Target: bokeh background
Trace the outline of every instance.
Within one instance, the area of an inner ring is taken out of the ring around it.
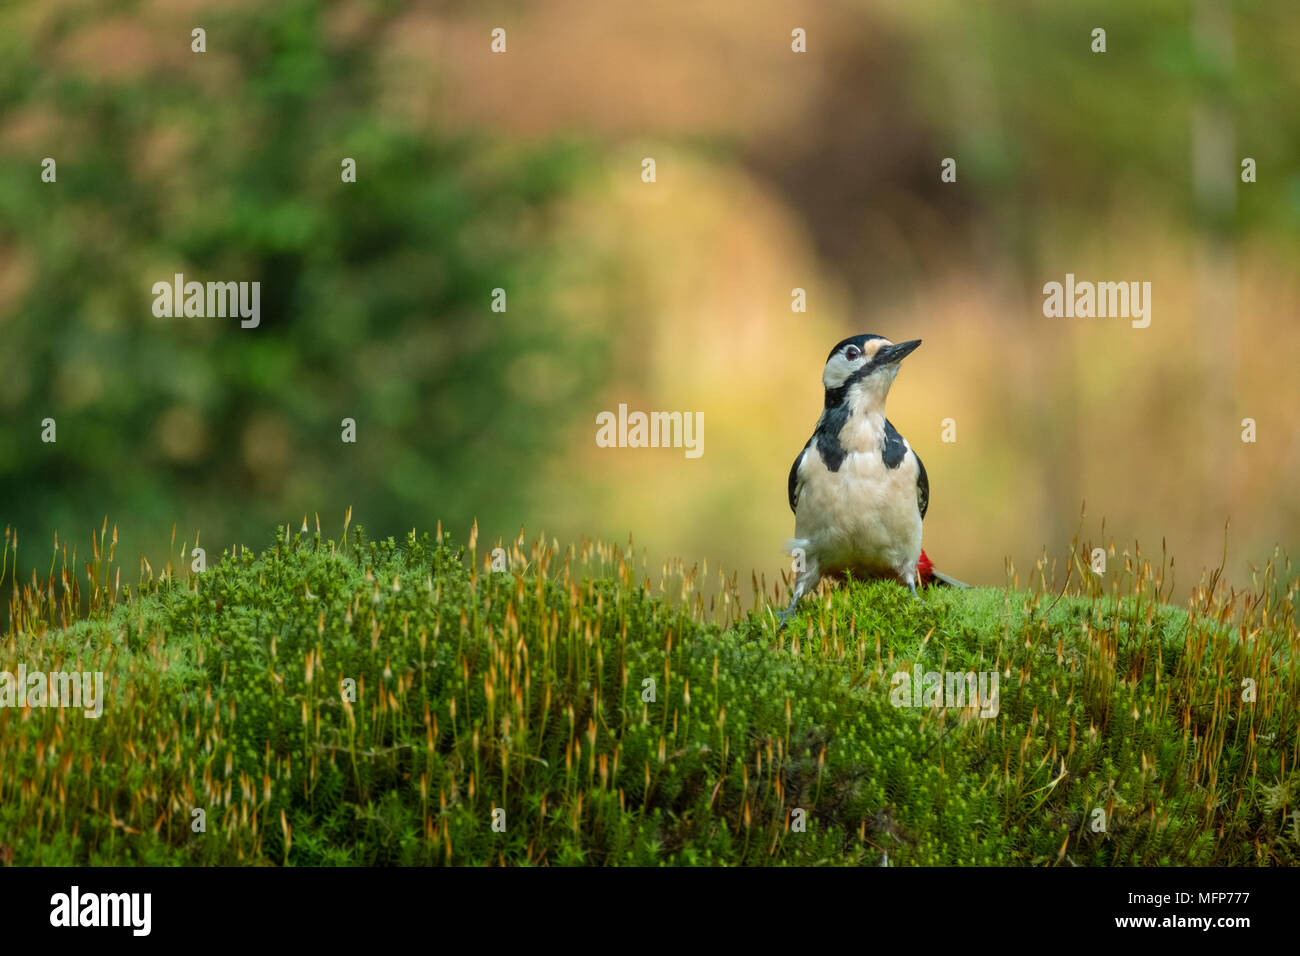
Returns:
[[[1074,533],[1175,555],[1180,593],[1226,552],[1229,581],[1299,541],[1300,357],[1300,6],[1281,0],[1160,0],[1063,4],[1027,0],[604,2],[79,2],[32,0],[0,9],[0,523],[20,529],[22,574],[46,566],[55,531],[84,550],[105,515],[119,530],[118,558],[164,560],[172,530],[209,548],[268,544],[275,526],[316,514],[337,535],[347,507],[372,535],[444,526],[463,538],[476,517],[484,540],[518,533],[632,539],[653,564],[668,555],[776,577],[792,527],[785,476],[820,412],[820,368],[832,343],[860,331],[925,340],[895,382],[889,416],[925,459],[933,489],[925,545],[939,565],[970,582],[1002,584],[1005,566],[1067,553]],[[245,331],[230,319],[155,319],[150,286],[179,272],[194,280],[261,280],[261,328]],[[1152,282],[1152,325],[1140,331],[1123,319],[1044,318],[1042,286],[1070,272],[1082,280]],[[704,454],[595,446],[595,415],[618,408],[704,412]],[[58,183],[40,182],[42,158],[57,159]],[[340,442],[342,418],[357,419],[357,444]],[[940,182],[942,158],[957,159],[957,183]],[[356,158],[358,182],[340,182],[342,158]],[[507,53],[490,52],[492,28],[506,28]],[[1256,160],[1258,182],[1241,183],[1241,158]],[[57,419],[57,443],[40,442],[43,418]],[[192,28],[207,30],[207,53],[191,53]],[[1093,27],[1107,29],[1107,53],[1091,52]],[[657,183],[641,182],[642,158],[657,160]],[[807,54],[790,51],[793,28],[807,31]],[[807,290],[807,313],[791,312],[793,288]],[[956,420],[957,442],[940,442],[942,419]],[[1257,421],[1257,442],[1241,442],[1244,417]],[[496,287],[507,290],[507,312],[490,310]]]

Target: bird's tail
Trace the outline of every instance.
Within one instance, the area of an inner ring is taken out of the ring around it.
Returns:
[[[918,579],[923,586],[940,585],[968,589],[972,586],[935,570],[932,562],[922,549],[917,565]]]

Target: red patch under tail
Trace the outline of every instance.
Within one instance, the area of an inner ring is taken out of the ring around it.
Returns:
[[[934,581],[933,564],[922,549],[917,565],[917,574],[919,583],[923,586],[930,586]]]

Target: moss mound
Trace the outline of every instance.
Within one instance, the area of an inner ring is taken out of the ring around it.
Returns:
[[[777,635],[766,607],[741,613],[739,588],[726,579],[707,608],[699,571],[676,567],[652,590],[626,550],[598,544],[512,546],[481,558],[437,535],[371,543],[361,530],[337,544],[282,530],[267,551],[234,550],[185,578],[144,568],[137,586],[120,589],[102,537],[83,576],[63,570],[14,588],[0,670],[104,672],[104,703],[99,719],[68,707],[0,707],[0,857],[17,864],[436,864],[1273,865],[1298,863],[1297,705],[1300,700],[1293,582],[1277,583],[1287,568],[1269,565],[1250,594],[1232,593],[1208,580],[1184,611],[1160,600],[1163,575],[1135,557],[1106,583],[1082,574],[1073,590],[930,589],[919,603],[893,582],[851,583],[808,599],[789,629]],[[950,690],[974,687],[983,699],[953,700]],[[942,707],[929,697],[937,673]]]

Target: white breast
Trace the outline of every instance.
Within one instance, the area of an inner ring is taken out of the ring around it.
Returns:
[[[897,468],[889,469],[882,460],[879,442],[859,432],[852,443],[871,450],[847,453],[837,472],[830,472],[813,442],[805,454],[799,470],[802,485],[797,505],[795,534],[815,559],[822,573],[835,573],[851,567],[858,575],[904,575],[914,570],[921,551],[922,524],[917,501],[918,463],[910,448]],[[859,430],[864,427],[855,422],[845,429],[846,434],[856,426]]]

